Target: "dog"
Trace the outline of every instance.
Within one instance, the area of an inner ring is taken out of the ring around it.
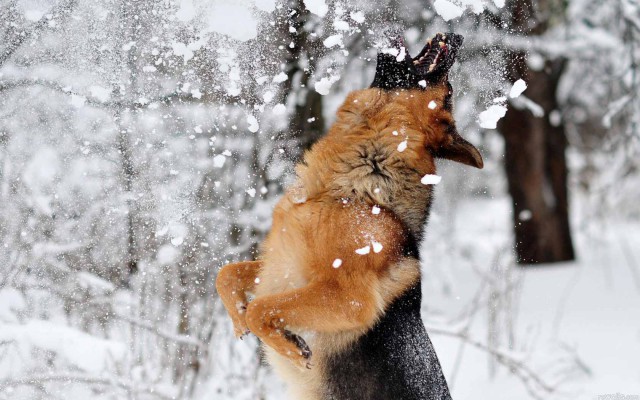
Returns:
[[[444,158],[482,169],[483,161],[478,150],[457,133],[453,117],[452,88],[448,80],[448,74],[463,40],[462,35],[438,34],[428,41],[417,57],[411,59],[400,37],[393,39],[390,48],[378,54],[375,78],[370,88],[350,93],[337,112],[336,121],[325,136],[312,146],[296,169],[297,179],[274,208],[272,228],[262,244],[259,260],[227,265],[219,271],[216,281],[217,291],[232,320],[237,338],[251,332],[261,340],[267,360],[287,383],[292,399],[316,400],[431,399],[450,398],[439,364],[420,318],[420,263],[417,249],[432,201],[432,185],[423,184],[423,178],[436,172],[435,158]]]

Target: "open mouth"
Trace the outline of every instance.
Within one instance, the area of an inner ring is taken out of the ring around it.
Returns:
[[[458,49],[462,46],[463,36],[453,33],[439,33],[429,40],[417,56],[412,59],[408,53],[404,41],[401,36],[397,36],[391,40],[391,47],[397,50],[397,54],[379,53],[376,68],[376,75],[371,86],[385,89],[426,87],[418,84],[424,80],[429,84],[440,82],[445,79],[456,58]]]
[[[438,67],[443,66],[447,71],[452,65],[463,39],[461,35],[449,33],[450,34],[437,33],[433,38],[429,39],[421,51],[412,61],[414,67],[418,75],[426,76],[435,72]]]

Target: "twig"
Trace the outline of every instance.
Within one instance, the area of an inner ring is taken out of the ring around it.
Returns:
[[[31,386],[43,383],[54,382],[79,383],[115,387],[121,388],[130,393],[137,394],[148,394],[164,400],[173,400],[173,397],[159,392],[152,387],[142,387],[138,384],[118,377],[97,377],[71,373],[69,374],[45,375],[45,374],[19,378],[8,378],[0,379],[0,391],[10,387],[21,386]]]
[[[4,52],[0,54],[0,67],[18,50],[25,41],[44,29],[48,24],[50,20],[50,15],[55,15],[64,12],[69,12],[76,4],[77,0],[68,0],[63,2],[50,13],[46,13],[35,23],[31,29],[31,31],[23,35],[16,35],[6,44],[6,48]]]

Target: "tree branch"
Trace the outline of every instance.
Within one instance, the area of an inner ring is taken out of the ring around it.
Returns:
[[[137,383],[117,377],[106,377],[104,378],[70,373],[68,374],[59,374],[55,375],[43,374],[20,378],[8,378],[0,379],[0,391],[4,390],[11,387],[22,386],[31,386],[43,383],[58,382],[95,385],[114,387],[122,389],[133,394],[144,394],[151,395],[164,400],[172,400],[173,397],[159,392],[154,388],[146,385],[143,387]]]
[[[60,14],[64,12],[70,12],[76,4],[78,0],[66,0],[59,4],[53,11],[42,16],[39,21],[34,24],[31,28],[31,31],[22,35],[16,35],[10,40],[8,42],[4,51],[0,55],[0,67],[18,50],[25,41],[43,30],[48,24],[51,19],[46,16],[53,14],[53,15]]]

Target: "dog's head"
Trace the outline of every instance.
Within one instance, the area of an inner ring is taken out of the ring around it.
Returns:
[[[425,133],[425,147],[434,157],[448,159],[479,168],[483,168],[483,160],[478,150],[458,134],[453,116],[452,89],[448,79],[448,74],[455,61],[457,53],[463,42],[463,36],[452,33],[439,33],[429,40],[417,56],[412,58],[409,54],[401,37],[394,38],[391,42],[391,48],[378,54],[375,78],[371,86],[394,94],[411,112],[420,125],[420,129]]]

